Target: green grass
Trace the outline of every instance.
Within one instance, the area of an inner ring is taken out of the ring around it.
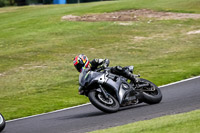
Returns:
[[[200,13],[199,4],[199,0],[192,0],[188,1],[184,0],[122,0],[118,1],[98,2],[85,4],[34,6],[0,8],[0,110],[7,120],[54,110],[81,104],[88,102],[88,98],[78,95],[78,73],[74,68],[72,62],[72,58],[80,53],[85,53],[90,59],[97,58],[108,58],[111,62],[111,66],[119,65],[123,66],[130,65],[135,65],[135,73],[140,73],[143,78],[146,78],[160,85],[176,81],[200,74],[200,44],[200,39],[199,34],[187,35],[187,32],[200,29],[200,20],[194,20],[190,19],[182,20],[163,20],[158,21],[154,20],[148,24],[148,19],[132,22],[132,25],[126,26],[119,25],[113,22],[73,22],[61,21],[61,17],[68,14],[82,15],[88,13],[95,13],[110,12],[120,10],[146,8],[163,11],[187,12]],[[144,39],[136,39],[141,36]]]
[[[166,116],[143,121],[133,123],[121,126],[111,128],[102,130],[98,130],[90,133],[93,133],[135,133],[170,133],[168,132],[175,133],[199,133],[200,129],[200,110],[196,110],[191,112],[173,115]]]

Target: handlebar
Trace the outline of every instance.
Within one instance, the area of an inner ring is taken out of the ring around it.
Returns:
[[[99,72],[102,70],[106,68],[100,67],[98,68],[94,71]]]

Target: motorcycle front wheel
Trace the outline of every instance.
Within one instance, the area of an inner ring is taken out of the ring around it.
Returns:
[[[5,127],[5,120],[1,113],[0,114],[0,133]]]
[[[109,95],[108,94],[108,99],[105,98],[102,93],[95,90],[91,90],[88,95],[90,102],[97,108],[104,112],[109,113],[113,113],[118,111],[119,107],[120,107],[118,102],[113,96]]]

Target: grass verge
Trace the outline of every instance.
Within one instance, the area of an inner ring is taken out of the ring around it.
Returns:
[[[198,133],[200,129],[200,125],[199,127],[200,121],[200,110],[196,110],[194,111],[180,114],[165,116],[161,117],[152,119],[150,120],[141,121],[125,125],[111,128],[102,130],[98,130],[90,133],[106,133],[110,132],[119,133],[159,133],[167,133],[171,132],[176,133]]]

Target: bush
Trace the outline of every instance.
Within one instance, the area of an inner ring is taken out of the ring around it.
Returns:
[[[4,0],[0,0],[0,7],[4,7],[5,5],[5,1]]]
[[[15,0],[0,0],[0,7],[9,6],[11,6],[15,5]]]

